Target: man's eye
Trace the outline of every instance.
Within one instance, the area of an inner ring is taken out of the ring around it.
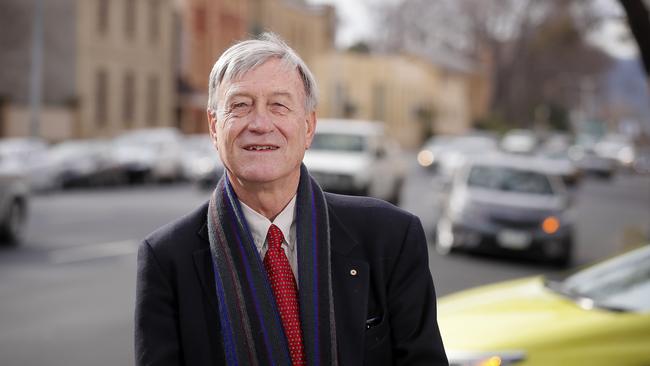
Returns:
[[[271,107],[274,112],[278,112],[285,113],[289,111],[289,108],[286,106],[280,103],[273,103],[271,106]]]
[[[245,115],[249,112],[250,108],[250,104],[246,102],[237,102],[231,104],[229,110],[230,114],[236,117],[241,117]]]
[[[241,103],[236,103],[231,106],[232,109],[239,109],[244,108],[248,106],[248,104],[243,102],[239,102]]]

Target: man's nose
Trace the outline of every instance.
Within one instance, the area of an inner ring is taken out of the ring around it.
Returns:
[[[263,106],[258,106],[255,110],[252,119],[248,125],[248,130],[259,133],[267,133],[273,130],[274,126],[272,116],[267,109]]]

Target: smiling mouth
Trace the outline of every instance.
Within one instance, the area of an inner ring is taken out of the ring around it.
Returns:
[[[245,146],[244,149],[248,151],[268,151],[277,150],[278,148],[277,146],[267,145],[248,145],[250,146]]]

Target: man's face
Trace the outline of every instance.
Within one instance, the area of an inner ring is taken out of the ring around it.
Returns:
[[[238,79],[223,83],[219,89],[219,104],[216,116],[209,116],[212,139],[219,151],[221,159],[232,177],[242,183],[288,183],[300,176],[299,169],[306,149],[311,144],[316,122],[314,111],[306,111],[304,86],[296,69],[287,67],[280,60],[274,58],[251,70]]]

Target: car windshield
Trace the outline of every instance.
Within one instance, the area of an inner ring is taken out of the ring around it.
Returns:
[[[469,153],[478,152],[482,152],[486,151],[495,150],[497,146],[496,141],[492,139],[487,137],[477,136],[466,136],[464,137],[459,137],[451,141],[448,145],[451,149]]]
[[[326,150],[331,151],[354,152],[361,152],[366,150],[366,139],[364,136],[338,133],[317,133],[314,137],[313,141],[310,147],[311,150]]]
[[[473,166],[470,171],[468,181],[468,186],[473,187],[485,188],[493,190],[512,192],[536,194],[548,195],[552,195],[553,191],[550,183],[547,177],[543,174],[536,172],[517,169],[507,167],[487,166]]]
[[[595,307],[626,311],[643,312],[650,311],[650,245],[622,256],[576,273],[555,285],[554,289],[560,292],[575,298],[587,300]]]

